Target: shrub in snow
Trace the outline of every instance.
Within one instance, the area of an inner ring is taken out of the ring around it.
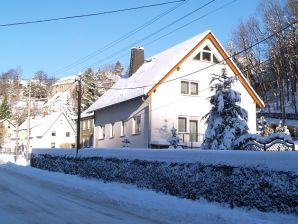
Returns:
[[[182,149],[182,148],[179,144],[181,139],[177,136],[177,129],[173,127],[172,127],[171,131],[171,135],[168,139],[168,141],[170,144],[169,148],[174,149]]]
[[[206,165],[199,163],[182,163],[166,162],[146,161],[137,159],[133,160],[113,158],[93,157],[82,158],[64,157],[32,154],[31,163],[33,167],[85,177],[99,179],[105,181],[113,181],[135,185],[142,188],[146,188],[188,199],[197,200],[203,197],[208,200],[221,203],[225,203],[233,207],[243,207],[256,208],[262,211],[275,211],[295,214],[298,215],[298,176],[294,173],[290,172],[266,170],[256,167],[235,167],[228,165]]]
[[[124,137],[122,141],[123,144],[122,147],[129,147],[130,142],[131,143],[129,139],[125,136]]]
[[[258,120],[257,118],[257,122],[258,126],[257,124],[258,132],[263,136],[267,136],[273,133],[274,131],[270,125],[266,120],[264,116],[261,116]]]
[[[206,149],[219,149],[223,150],[230,149],[234,148],[233,142],[237,139],[242,135],[247,134],[248,130],[247,121],[248,118],[247,111],[240,107],[239,104],[241,100],[241,94],[238,92],[231,89],[232,85],[235,80],[235,78],[227,76],[225,69],[222,69],[222,74],[218,75],[214,74],[210,83],[211,85],[211,90],[215,90],[215,94],[210,97],[210,103],[212,107],[209,113],[204,116],[203,119],[207,119],[206,123],[208,124],[205,134],[205,138],[201,148]]]
[[[278,133],[283,133],[287,135],[290,135],[290,133],[286,125],[283,125],[281,121],[280,121],[279,125],[276,127],[275,132]]]

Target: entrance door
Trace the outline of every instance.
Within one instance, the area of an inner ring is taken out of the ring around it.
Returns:
[[[196,120],[190,120],[189,123],[190,121],[189,125],[190,129],[190,141],[193,142],[198,142],[198,121]]]

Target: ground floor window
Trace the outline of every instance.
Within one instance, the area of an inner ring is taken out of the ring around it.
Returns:
[[[178,117],[178,132],[187,132],[187,118],[185,117]]]
[[[140,134],[141,130],[141,117],[139,114],[137,117],[136,115],[133,119],[132,128],[133,128],[132,133],[135,134]]]

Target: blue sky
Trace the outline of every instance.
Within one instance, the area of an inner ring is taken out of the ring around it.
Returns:
[[[206,30],[212,30],[224,47],[229,41],[240,20],[253,16],[260,1],[256,0],[237,0],[222,9],[207,16],[147,46],[145,44],[171,31],[180,26],[224,5],[233,0],[216,0],[197,12],[152,36],[154,32],[210,1],[211,0],[189,0],[174,11],[124,41],[76,66],[65,67],[116,40],[148,21],[173,7],[178,3],[133,11],[83,18],[45,23],[6,27],[0,27],[0,60],[0,73],[4,72],[11,68],[22,68],[22,78],[31,78],[37,70],[44,70],[50,75],[58,78],[82,72],[88,67],[96,68],[119,61],[127,68],[129,60],[130,47],[144,45],[145,51],[145,57],[149,57]],[[0,24],[77,15],[139,6],[166,2],[170,0],[111,0],[107,1],[91,0],[50,0],[46,1],[34,0],[3,0],[0,6]],[[139,40],[151,34],[151,37],[145,41],[135,44]],[[120,53],[115,53],[122,49],[126,49]]]

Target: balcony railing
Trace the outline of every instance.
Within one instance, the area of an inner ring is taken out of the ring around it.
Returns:
[[[204,140],[205,134],[199,133],[178,133],[179,138],[181,139],[181,143],[184,147],[195,148],[196,148],[200,147]]]

